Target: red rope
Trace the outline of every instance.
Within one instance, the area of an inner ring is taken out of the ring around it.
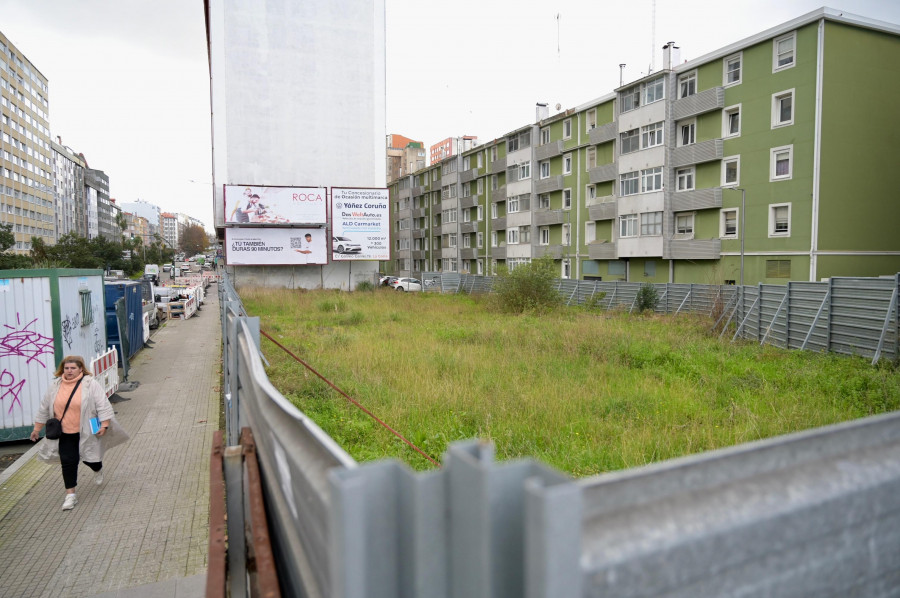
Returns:
[[[410,441],[383,421],[362,405],[339,388],[304,361],[269,335],[264,330],[260,330],[260,334],[267,338],[331,387],[350,402],[357,407],[416,451],[429,461],[439,468],[442,466],[439,463]]]

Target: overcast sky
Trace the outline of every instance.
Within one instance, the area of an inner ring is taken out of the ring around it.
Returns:
[[[655,28],[652,0],[613,2],[598,0],[456,0],[450,3],[421,0],[385,0],[387,27],[387,133],[398,133],[430,145],[450,136],[475,135],[486,142],[534,120],[536,101],[571,108],[611,92],[619,83],[619,63],[625,63],[625,82],[644,76],[650,67],[661,68],[661,45],[674,40],[687,61],[821,7],[821,0],[655,0]],[[50,81],[50,132],[110,177],[110,195],[121,202],[145,199],[168,211],[188,213],[212,228],[209,78],[202,0],[0,0],[0,29]],[[900,0],[845,0],[831,3],[831,7],[878,20],[900,23]]]

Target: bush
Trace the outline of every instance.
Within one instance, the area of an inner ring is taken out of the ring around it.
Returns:
[[[636,306],[639,313],[642,313],[646,310],[655,311],[659,299],[657,290],[653,284],[649,283],[644,283],[638,291],[636,298]]]
[[[555,281],[557,273],[552,256],[544,256],[527,264],[518,266],[511,272],[501,267],[493,286],[497,304],[500,310],[510,313],[519,313],[532,312],[541,313],[550,311],[561,305],[562,297],[555,288]]]
[[[375,285],[370,281],[363,281],[358,283],[356,287],[356,291],[367,292],[371,292],[375,290]]]

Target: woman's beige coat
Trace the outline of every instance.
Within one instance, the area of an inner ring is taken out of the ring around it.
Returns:
[[[99,437],[91,432],[89,420],[93,417],[97,417],[102,421],[113,420],[114,411],[105,394],[103,387],[95,380],[93,376],[85,375],[80,386],[81,392],[80,437],[79,448],[80,460],[90,462],[102,462],[104,447],[109,442],[103,442],[104,438]],[[55,378],[42,399],[40,406],[35,417],[35,423],[45,423],[52,415],[52,406],[61,384],[61,378]],[[44,452],[58,456],[58,440],[44,438],[43,442],[48,444]],[[112,429],[103,436],[108,436]]]

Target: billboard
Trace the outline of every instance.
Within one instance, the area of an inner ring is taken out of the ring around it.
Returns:
[[[332,260],[390,260],[389,191],[383,188],[342,188],[332,187]]]
[[[229,265],[303,265],[327,263],[326,232],[325,228],[289,228],[234,227],[226,229],[226,260]]]
[[[312,224],[325,224],[327,216],[326,188],[316,187],[275,187],[236,185],[224,185],[225,224],[267,225]]]

